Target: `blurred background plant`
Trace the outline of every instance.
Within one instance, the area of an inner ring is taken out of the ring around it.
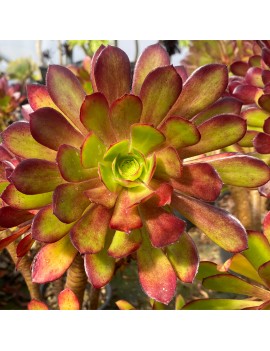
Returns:
[[[0,77],[0,131],[1,131],[10,124],[14,121],[20,119],[19,105],[24,101],[25,97],[21,93],[21,84],[11,84],[5,76]]]
[[[185,65],[189,73],[190,73],[195,69],[200,66],[211,63],[221,63],[229,65],[236,60],[241,60],[246,61],[248,57],[252,55],[253,41],[249,40],[179,40],[179,46],[182,48],[189,48],[186,56],[181,62],[181,64]]]
[[[18,59],[10,61],[9,62],[7,66],[6,73],[9,77],[9,78],[17,81],[21,84],[22,88],[26,82],[30,80],[34,81],[38,81],[42,78],[41,77],[40,71],[36,63],[30,58],[18,58]]]

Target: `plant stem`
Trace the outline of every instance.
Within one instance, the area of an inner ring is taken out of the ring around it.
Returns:
[[[240,221],[244,226],[247,229],[252,229],[253,225],[252,216],[252,210],[250,202],[250,195],[248,190],[243,188],[237,187],[230,187],[230,191],[235,204],[234,213],[234,214]]]
[[[41,300],[40,290],[38,284],[32,282],[31,275],[31,261],[29,257],[28,256],[24,256],[20,261],[17,267],[17,269],[22,275],[24,279],[30,294],[31,299],[34,299]],[[13,242],[6,248],[13,261],[15,265],[18,259],[16,252],[16,244]],[[5,231],[4,237],[7,237],[10,233],[10,231]]]
[[[74,292],[78,299],[80,303],[81,308],[82,307],[83,299],[86,285],[87,281],[87,278],[85,273],[84,264],[82,257],[78,254],[75,258],[71,266],[68,271],[67,276],[65,287],[70,289]]]
[[[90,310],[97,310],[99,306],[99,301],[100,289],[95,288],[92,286],[91,285],[90,302]]]
[[[253,230],[257,230],[260,231],[261,229],[261,206],[262,198],[258,192],[257,190],[251,190],[250,193],[251,204],[252,212],[252,226]]]

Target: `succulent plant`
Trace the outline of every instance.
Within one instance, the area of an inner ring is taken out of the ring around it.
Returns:
[[[11,122],[17,119],[16,111],[20,105],[20,103],[24,100],[24,96],[21,95],[20,90],[20,85],[18,84],[10,85],[9,82],[5,76],[0,77],[0,131],[4,130]]]
[[[247,238],[245,229],[235,217],[211,204],[219,196],[223,183],[254,188],[266,183],[270,177],[269,167],[262,161],[253,157],[236,153],[215,154],[215,150],[219,150],[240,140],[246,132],[246,122],[238,116],[239,104],[235,99],[229,97],[221,98],[227,88],[228,74],[226,66],[217,64],[203,66],[193,73],[183,85],[179,70],[170,65],[169,56],[163,48],[157,44],[147,48],[137,62],[132,81],[130,71],[130,65],[127,55],[119,48],[101,46],[92,59],[90,76],[94,94],[86,95],[79,81],[69,69],[56,65],[49,66],[46,85],[28,85],[28,100],[34,112],[30,114],[30,122],[16,122],[2,133],[4,146],[18,157],[20,162],[9,177],[10,183],[1,195],[5,205],[0,211],[0,227],[12,227],[32,221],[31,237],[44,245],[37,254],[32,265],[32,280],[37,283],[52,281],[62,276],[71,265],[78,252],[84,257],[85,270],[89,280],[96,289],[107,284],[114,275],[116,261],[136,252],[140,283],[147,295],[162,303],[168,304],[175,293],[177,278],[185,282],[192,282],[198,268],[198,254],[192,239],[185,231],[185,221],[177,216],[179,213],[200,228],[216,243],[228,251],[239,252],[247,248]]]
[[[60,292],[58,296],[58,301],[59,309],[62,310],[78,310],[80,309],[80,305],[77,297],[73,292],[73,291],[67,288],[66,289]],[[49,309],[47,305],[45,303],[35,299],[32,299],[28,304],[28,310],[47,310]]]
[[[218,266],[214,263],[205,261],[201,262],[197,278],[202,280],[202,285],[206,288],[216,291],[241,295],[243,296],[239,297],[216,299],[201,299],[192,301],[185,305],[183,309],[264,309],[270,309],[270,246],[269,242],[270,238],[270,211],[264,218],[264,233],[253,231],[248,231],[248,249],[240,253],[234,255],[222,265]]]
[[[79,80],[86,94],[90,94],[93,93],[93,90],[91,82],[89,79],[90,74],[91,70],[91,58],[88,56],[86,56],[83,60],[81,66],[71,65],[67,66]]]
[[[187,54],[181,62],[187,68],[190,73],[195,69],[203,65],[211,63],[222,63],[228,65],[232,63],[237,60],[239,61],[241,60],[245,61],[248,57],[252,55],[253,49],[253,41],[249,40],[192,40],[188,41],[180,41],[180,45],[186,47],[189,49]]]
[[[116,304],[120,311],[121,310],[136,310],[136,309],[132,304],[125,300],[119,300],[115,302],[117,303]],[[163,304],[152,299],[149,299],[149,304],[152,310],[166,310],[167,308],[167,306]],[[182,295],[178,294],[175,299],[174,308],[176,310],[180,310],[185,305],[185,301]]]

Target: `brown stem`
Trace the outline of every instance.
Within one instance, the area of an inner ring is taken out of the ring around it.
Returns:
[[[81,308],[82,307],[83,299],[86,285],[87,281],[87,278],[85,273],[84,264],[82,257],[78,254],[74,260],[71,266],[68,271],[67,276],[65,287],[70,289],[74,292],[78,299],[80,303]]]
[[[244,226],[247,229],[252,229],[253,225],[252,216],[252,210],[251,206],[250,201],[249,191],[246,189],[238,187],[230,187],[231,194],[235,204],[234,213],[233,213],[240,221]]]
[[[90,310],[97,310],[99,306],[99,301],[100,289],[95,288],[92,286],[91,285],[90,302]]]
[[[31,270],[30,265],[31,267],[31,261],[29,257],[28,256],[24,256],[20,261],[17,267],[17,269],[22,275],[25,281],[29,291],[31,299],[34,299],[41,300],[40,290],[38,284],[32,282],[31,274]],[[15,265],[17,261],[18,260],[16,252],[16,244],[13,242],[6,248],[14,263]],[[10,231],[6,231],[4,235],[4,237],[8,236],[10,233]]]
[[[253,230],[257,230],[260,231],[261,229],[261,214],[262,208],[261,203],[263,202],[261,197],[257,190],[251,190],[250,193],[251,204],[252,210],[252,218],[253,224],[252,226]]]

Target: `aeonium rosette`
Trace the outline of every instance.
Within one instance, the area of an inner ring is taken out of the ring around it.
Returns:
[[[219,195],[223,183],[248,187],[257,187],[269,181],[269,168],[262,161],[252,157],[234,153],[221,154],[204,157],[204,154],[233,144],[242,138],[246,130],[246,122],[234,113],[221,113],[213,116],[212,106],[222,95],[227,87],[228,77],[226,66],[217,64],[203,66],[187,79],[184,85],[177,69],[170,65],[166,51],[160,45],[152,45],[144,51],[136,65],[130,94],[131,77],[128,57],[121,49],[109,46],[100,48],[92,59],[90,75],[94,93],[86,96],[76,77],[66,68],[55,65],[49,67],[46,86],[32,85],[28,87],[29,102],[33,110],[29,123],[19,122],[12,125],[2,135],[4,144],[22,160],[9,178],[11,183],[1,195],[7,207],[19,211],[37,210],[31,228],[33,239],[46,244],[35,257],[32,268],[33,282],[42,283],[58,279],[68,269],[78,252],[84,255],[85,269],[91,284],[98,289],[108,283],[114,274],[116,260],[136,252],[140,282],[145,292],[151,297],[163,303],[168,303],[174,296],[177,278],[185,282],[192,282],[198,268],[198,254],[192,239],[185,231],[185,222],[174,214],[175,209],[200,228],[215,242],[228,251],[239,252],[247,248],[247,239],[244,227],[230,214],[211,205]],[[196,124],[188,120],[199,115],[203,122]]]

